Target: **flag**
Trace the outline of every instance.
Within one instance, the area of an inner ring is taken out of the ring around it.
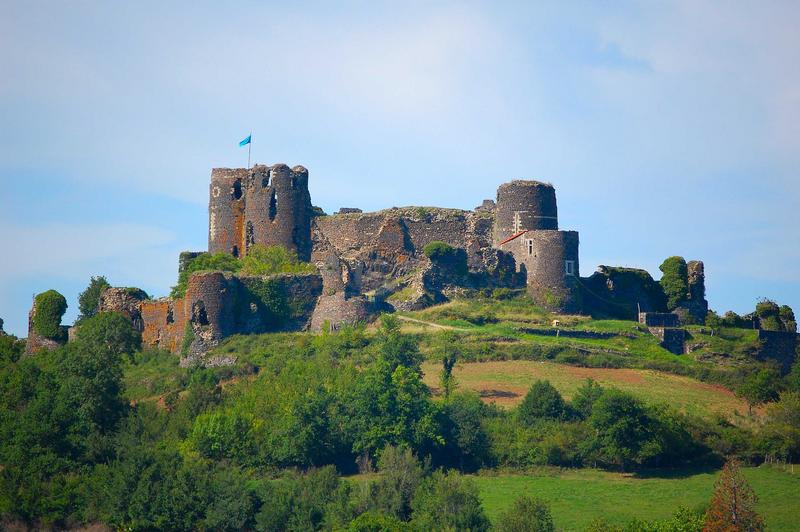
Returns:
[[[251,143],[251,135],[247,135],[249,136],[247,137],[241,141],[240,140],[239,146],[242,147]]]

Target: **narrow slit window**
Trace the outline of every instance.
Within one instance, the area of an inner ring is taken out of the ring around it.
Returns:
[[[571,260],[566,260],[565,263],[565,274],[567,275],[574,276],[575,274],[575,261]]]
[[[533,255],[533,250],[534,246],[533,241],[532,239],[528,239],[526,242],[527,250],[528,255]]]

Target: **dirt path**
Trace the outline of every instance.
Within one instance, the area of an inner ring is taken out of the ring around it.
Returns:
[[[452,326],[442,325],[413,318],[405,316],[399,315],[398,314],[397,318],[403,321],[422,325],[427,326],[438,329],[445,330],[467,331],[468,329]]]

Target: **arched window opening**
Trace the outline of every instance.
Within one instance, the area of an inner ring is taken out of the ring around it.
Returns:
[[[277,193],[273,191],[270,198],[269,207],[269,211],[268,213],[270,221],[272,221],[275,219],[277,212],[277,205],[278,207],[277,200],[278,202]]]
[[[234,182],[233,187],[233,194],[232,194],[234,199],[237,200],[241,199],[242,195],[242,187],[241,180],[238,179]]]
[[[206,326],[210,324],[209,323],[204,303],[202,300],[201,300],[194,303],[192,309],[192,322],[202,326]]]

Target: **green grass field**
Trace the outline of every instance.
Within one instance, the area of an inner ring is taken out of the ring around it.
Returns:
[[[677,507],[682,506],[692,509],[703,508],[710,500],[718,472],[698,473],[668,477],[639,477],[595,470],[568,470],[526,475],[475,476],[487,514],[492,520],[511,505],[517,496],[524,495],[542,497],[550,502],[555,523],[559,530],[582,530],[593,520],[601,517],[610,523],[623,524],[635,518],[652,520],[668,518]],[[800,469],[794,474],[774,467],[743,468],[745,475],[759,498],[758,510],[765,518],[768,531],[800,531]]]

